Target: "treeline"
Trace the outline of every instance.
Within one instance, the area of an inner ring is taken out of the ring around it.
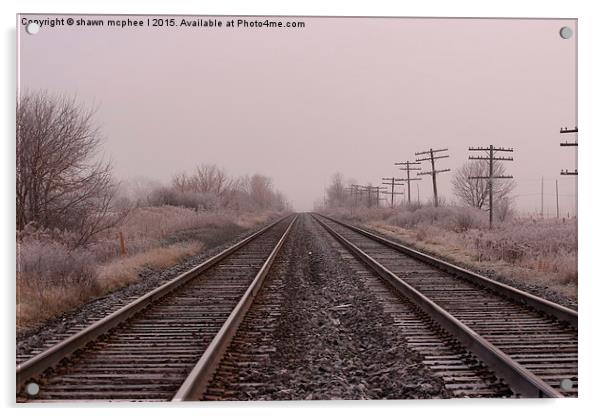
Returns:
[[[161,186],[151,191],[147,196],[134,201],[135,205],[140,206],[144,205],[155,206],[169,205],[190,208],[203,211],[232,210],[240,212],[254,212],[270,210],[277,211],[289,210],[290,206],[284,195],[280,192],[274,189],[271,178],[257,174],[251,176],[235,177],[229,177],[224,170],[215,165],[209,164],[203,164],[190,173],[183,172],[173,177],[170,184],[166,186]]]
[[[83,107],[74,98],[52,95],[45,92],[24,93],[17,102],[16,115],[17,142],[16,151],[16,216],[17,236],[39,230],[51,231],[53,235],[66,235],[69,247],[78,247],[86,245],[102,233],[120,225],[131,210],[141,206],[173,206],[190,208],[196,211],[215,211],[225,209],[235,212],[283,211],[290,207],[282,193],[275,190],[270,178],[260,175],[232,178],[216,165],[201,165],[192,172],[176,175],[168,185],[157,184],[132,197],[114,180],[111,164],[101,157],[103,137],[94,120],[94,110]]]
[[[323,200],[316,204],[316,209],[347,209],[351,211],[355,209],[394,208],[414,211],[422,207],[428,207],[434,205],[432,200],[422,203],[413,199],[410,203],[404,193],[408,191],[400,184],[396,186],[395,191],[403,194],[394,196],[392,207],[391,202],[390,186],[372,186],[371,182],[363,186],[355,185],[353,180],[345,179],[341,173],[335,173],[325,189],[325,195]],[[438,206],[453,206],[466,207],[480,211],[489,211],[489,206],[488,202],[489,188],[488,180],[482,179],[473,180],[472,177],[484,177],[488,172],[488,164],[480,160],[467,162],[454,172],[452,179],[452,188],[454,200],[448,201],[445,197],[440,195],[438,199]],[[493,181],[493,193],[497,205],[494,205],[494,215],[498,220],[503,221],[514,216],[512,193],[516,185],[515,180]],[[494,162],[493,169],[494,176],[503,176],[505,172],[504,165]]]

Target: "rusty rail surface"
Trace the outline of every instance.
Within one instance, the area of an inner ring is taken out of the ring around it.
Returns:
[[[237,330],[260,290],[267,275],[276,257],[280,251],[294,224],[295,224],[297,217],[295,218],[288,227],[247,290],[218,333],[207,348],[197,363],[172,399],[172,401],[185,401],[200,400],[204,393],[214,373]]]

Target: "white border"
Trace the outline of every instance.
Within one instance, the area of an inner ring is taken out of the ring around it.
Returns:
[[[596,271],[598,236],[602,236],[598,212],[600,205],[597,160],[601,150],[600,107],[595,104],[600,102],[600,48],[602,21],[593,1],[554,1],[508,0],[504,1],[426,0],[411,3],[374,0],[325,1],[313,0],[270,1],[218,0],[205,1],[159,0],[134,1],[124,0],[87,1],[61,0],[46,1],[3,1],[1,17],[4,41],[1,113],[5,133],[1,152],[2,178],[0,182],[2,201],[0,262],[4,267],[2,278],[4,289],[2,360],[2,402],[10,414],[17,411],[23,414],[107,415],[108,407],[89,407],[84,410],[71,406],[66,408],[51,406],[17,410],[14,406],[14,313],[14,235],[14,126],[15,68],[15,15],[19,12],[93,13],[208,14],[380,16],[513,17],[579,18],[579,95],[580,141],[579,180],[580,252],[579,256],[581,333],[580,338],[580,398],[576,400],[536,401],[529,400],[499,401],[480,400],[464,401],[326,402],[311,403],[299,402],[288,403],[216,404],[167,410],[166,406],[112,406],[109,412],[117,414],[137,412],[154,415],[176,412],[190,414],[213,412],[233,414],[304,414],[318,412],[343,412],[347,414],[362,414],[375,409],[380,415],[415,412],[426,413],[497,415],[527,411],[550,414],[574,414],[589,413],[596,405],[596,391],[600,383],[601,365],[595,359],[600,339],[596,294],[602,293],[600,282],[602,278]]]

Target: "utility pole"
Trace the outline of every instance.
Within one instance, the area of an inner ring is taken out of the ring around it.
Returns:
[[[382,187],[378,186],[374,188],[376,188],[377,204],[377,208],[379,208],[380,202],[381,200],[380,195],[381,191],[386,191],[387,188],[386,187]]]
[[[362,186],[360,187],[362,190],[367,192],[368,196],[368,207],[372,207],[372,194],[374,193],[376,197],[376,206],[379,207],[380,195],[380,191],[384,189],[386,190],[386,188],[378,187],[380,186],[374,186],[368,185],[366,186]]]
[[[367,193],[367,206],[369,209],[372,205],[372,191],[376,188],[373,186],[368,185],[366,186],[360,186],[360,188],[362,191]]]
[[[396,162],[395,165],[403,165],[406,167],[400,167],[400,170],[406,170],[406,179],[401,179],[406,182],[408,194],[408,203],[411,203],[411,181],[422,180],[422,178],[410,178],[410,171],[416,171],[421,170],[421,167],[411,167],[411,165],[420,165],[420,162],[413,162],[408,161],[404,162]]]
[[[390,192],[382,192],[385,194],[390,194],[391,196],[391,208],[395,207],[394,206],[394,196],[397,195],[404,195],[404,193],[402,192],[395,192],[395,187],[396,185],[400,186],[404,185],[403,181],[405,180],[403,179],[393,177],[389,177],[387,178],[383,177],[382,180],[383,180],[382,184],[385,185],[392,187]],[[384,182],[387,181],[389,182]]]
[[[544,216],[544,178],[542,175],[541,182],[541,191],[540,198],[541,200],[540,215],[542,219]]]
[[[558,179],[556,179],[556,218],[560,218],[560,206],[558,203]]]
[[[420,202],[420,192],[419,183],[416,183],[417,187],[417,194],[418,198],[417,199],[419,204]]]
[[[371,206],[371,193],[369,188],[365,186],[361,186],[361,185],[357,188],[360,190],[361,194],[360,193],[362,201],[363,199],[363,195],[365,192],[367,197],[366,200],[366,206],[369,207]]]
[[[514,177],[510,175],[500,175],[494,176],[493,171],[493,167],[494,161],[513,161],[513,157],[494,156],[495,152],[513,152],[513,148],[505,148],[501,147],[497,148],[492,145],[488,147],[469,147],[468,151],[483,151],[488,152],[488,156],[469,156],[469,160],[488,160],[489,174],[488,176],[472,176],[468,179],[488,179],[489,197],[489,228],[492,229],[493,217],[493,179],[510,179]]]
[[[350,194],[350,212],[352,216],[353,214],[353,209],[356,207],[357,203],[357,197],[359,193],[359,186],[354,184],[351,184],[350,186],[345,189],[348,190]]]
[[[562,147],[577,147],[578,143],[577,138],[578,128],[576,127],[573,129],[569,129],[565,127],[560,129],[560,134],[568,134],[575,133],[575,137],[574,142],[565,141],[560,143],[561,148]],[[561,170],[561,175],[578,175],[577,168],[575,168],[573,172],[568,170],[569,169]]]
[[[438,199],[436,177],[437,173],[441,173],[450,171],[450,169],[445,169],[437,171],[435,168],[435,160],[449,157],[449,155],[445,155],[435,156],[435,153],[448,151],[448,149],[441,149],[433,150],[432,148],[427,151],[419,152],[415,153],[416,156],[427,154],[429,156],[422,158],[416,159],[416,162],[429,161],[430,159],[432,170],[427,172],[419,172],[418,175],[431,175],[433,183],[434,203],[434,207],[438,207]]]

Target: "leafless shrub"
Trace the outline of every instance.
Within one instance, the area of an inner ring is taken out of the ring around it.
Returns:
[[[472,228],[475,228],[477,223],[475,218],[475,214],[466,209],[458,209],[454,217],[455,223],[455,229],[460,232],[468,230]]]
[[[34,239],[20,242],[18,247],[17,260],[17,326],[21,327],[53,316],[63,311],[77,306],[83,301],[98,295],[100,289],[96,279],[96,262],[93,254],[84,248],[69,249],[66,245],[47,239]]]
[[[421,202],[415,201],[411,201],[413,202],[405,203],[404,202],[403,209],[404,209],[411,212],[415,211],[423,207],[423,205]]]
[[[495,261],[502,260],[508,263],[526,267],[543,272],[551,272],[560,277],[562,283],[577,284],[577,229],[575,220],[562,222],[554,220],[543,220],[536,222],[526,219],[521,219],[508,222],[494,230],[481,230],[459,235],[465,247],[475,250],[480,261]]]
[[[495,216],[498,221],[503,222],[513,218],[515,214],[513,205],[511,197],[502,197],[494,206],[494,212]]]
[[[22,283],[42,290],[57,285],[63,286],[76,285],[87,290],[94,289],[94,284],[96,261],[93,254],[89,251],[81,248],[71,249],[60,243],[50,240],[32,240],[23,242],[19,246],[19,259],[18,270]]]
[[[390,224],[406,228],[414,228],[421,224],[434,225],[447,230],[460,231],[465,231],[472,228],[480,228],[486,226],[485,214],[479,210],[468,207],[444,206],[436,207],[428,205],[411,211],[407,210],[403,210],[391,217],[389,221]]]

